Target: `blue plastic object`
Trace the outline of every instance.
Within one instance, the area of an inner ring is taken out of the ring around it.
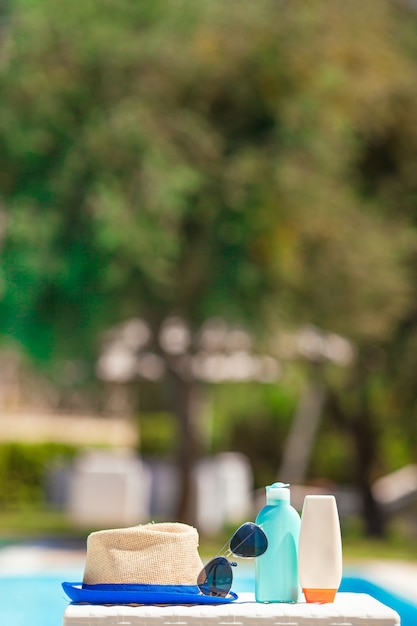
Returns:
[[[257,602],[297,602],[299,595],[298,570],[298,559],[297,555],[300,527],[300,517],[298,513],[290,504],[290,492],[287,485],[282,483],[276,483],[266,487],[266,504],[259,513],[256,519],[256,523],[261,526],[268,539],[268,547],[265,553],[255,559],[255,595]]]
[[[79,582],[63,582],[62,586],[65,592],[72,601],[93,604],[205,604],[217,604],[230,603],[239,597],[232,591],[225,597],[206,596],[200,592],[197,586],[176,586],[154,585],[98,585],[84,586]]]

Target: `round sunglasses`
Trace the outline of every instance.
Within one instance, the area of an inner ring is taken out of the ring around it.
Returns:
[[[266,536],[262,529],[256,523],[248,522],[241,525],[235,532],[229,541],[225,544],[216,557],[209,561],[200,573],[197,580],[197,584],[201,592],[205,595],[223,597],[227,596],[232,586],[233,578],[232,567],[238,564],[234,562],[229,562],[227,557],[231,555],[244,558],[252,558],[262,555],[266,550],[268,546],[268,541]],[[226,556],[221,555],[228,545]]]

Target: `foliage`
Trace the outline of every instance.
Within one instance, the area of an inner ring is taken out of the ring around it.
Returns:
[[[358,336],[381,336],[395,323],[407,305],[408,287],[403,267],[409,243],[401,212],[375,207],[375,194],[361,192],[362,161],[371,161],[368,145],[400,121],[395,109],[398,98],[404,110],[402,132],[409,138],[408,112],[415,98],[414,65],[402,38],[386,37],[390,29],[401,35],[406,27],[390,3],[368,4],[366,21],[358,2],[343,9],[344,20],[329,3],[297,6],[263,1],[242,11],[239,3],[202,2],[152,3],[152,8],[126,2],[63,3],[18,1],[3,48],[3,65],[0,78],[3,94],[0,116],[1,186],[6,207],[7,231],[2,258],[3,288],[2,327],[48,359],[58,351],[95,348],[98,331],[111,322],[141,313],[155,325],[173,311],[198,324],[212,313],[251,324],[307,321]],[[365,25],[376,20],[370,36]],[[379,188],[376,172],[372,188]]]
[[[51,443],[35,444],[13,442],[0,444],[0,508],[4,510],[19,508],[24,508],[28,506],[45,505],[47,472],[52,469],[54,463],[72,459],[77,450],[74,446],[65,444]]]
[[[210,451],[215,452],[230,450],[237,450],[245,454],[249,460],[254,473],[254,488],[260,488],[275,481],[278,464],[287,436],[291,419],[295,409],[296,399],[294,391],[287,389],[283,386],[254,384],[245,384],[224,385],[214,390],[211,408],[212,417],[210,426],[211,444]]]
[[[172,456],[173,444],[177,436],[175,418],[173,415],[166,412],[158,412],[146,413],[141,412],[138,425],[140,432],[140,447],[139,452],[144,457],[157,457],[162,458]]]
[[[340,465],[353,454],[355,479],[367,493],[374,474],[417,454],[416,409],[416,197],[417,130],[415,126],[417,15],[410,5],[392,0],[338,2],[263,0],[254,3],[214,0],[163,2],[28,0],[18,0],[10,5],[0,47],[0,182],[2,229],[0,260],[0,330],[53,368],[58,356],[95,361],[103,331],[116,322],[141,315],[152,326],[156,352],[159,326],[170,314],[183,315],[194,332],[212,315],[246,326],[266,352],[275,333],[307,323],[348,336],[356,347],[356,360],[339,376],[322,368],[330,402],[325,411],[336,432],[349,436],[348,447],[322,465],[315,458],[316,470],[344,474]],[[172,376],[170,409],[182,424],[185,447],[193,445],[185,427],[190,425],[190,379],[168,362]],[[395,433],[400,420],[405,444],[381,460],[382,430]]]

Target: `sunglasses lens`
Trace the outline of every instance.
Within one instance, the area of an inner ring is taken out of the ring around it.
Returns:
[[[230,542],[230,550],[234,555],[242,557],[256,557],[261,555],[266,551],[268,544],[267,538],[265,534],[259,526],[251,522],[248,522],[239,527],[234,534]]]
[[[201,592],[205,595],[211,596],[226,597],[230,590],[233,578],[231,566],[225,557],[216,557],[208,563],[198,576],[197,584]]]

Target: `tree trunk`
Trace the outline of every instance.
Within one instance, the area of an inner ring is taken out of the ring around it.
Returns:
[[[379,507],[372,494],[372,469],[376,454],[377,442],[377,434],[372,422],[372,417],[367,409],[360,412],[351,423],[352,433],[353,439],[355,443],[356,456],[357,460],[356,467],[356,482],[361,495],[363,507],[363,516],[368,536],[382,537],[385,533],[384,517]]]
[[[192,525],[196,524],[195,495],[195,482],[193,476],[193,471],[201,453],[201,446],[199,426],[199,411],[198,400],[199,393],[198,384],[192,379],[178,373],[177,369],[169,368],[172,409],[177,419],[178,429],[178,451],[177,464],[179,480],[179,496],[176,513],[177,520]]]
[[[320,371],[320,364],[314,362],[311,369],[312,373],[309,384],[302,394],[291,427],[284,451],[278,478],[282,481],[292,484],[302,484],[306,477],[311,454],[322,414],[326,394]]]
[[[348,411],[342,407],[337,395],[333,393],[329,395],[328,407],[333,417],[341,429],[341,434],[350,437],[353,442],[355,454],[355,467],[353,473],[353,479],[362,501],[362,516],[365,524],[366,532],[369,536],[380,537],[385,534],[385,518],[372,493],[372,474],[373,466],[377,452],[377,434],[367,396],[367,383],[364,379],[365,375],[359,368],[355,373],[346,394],[356,394],[353,411]]]

